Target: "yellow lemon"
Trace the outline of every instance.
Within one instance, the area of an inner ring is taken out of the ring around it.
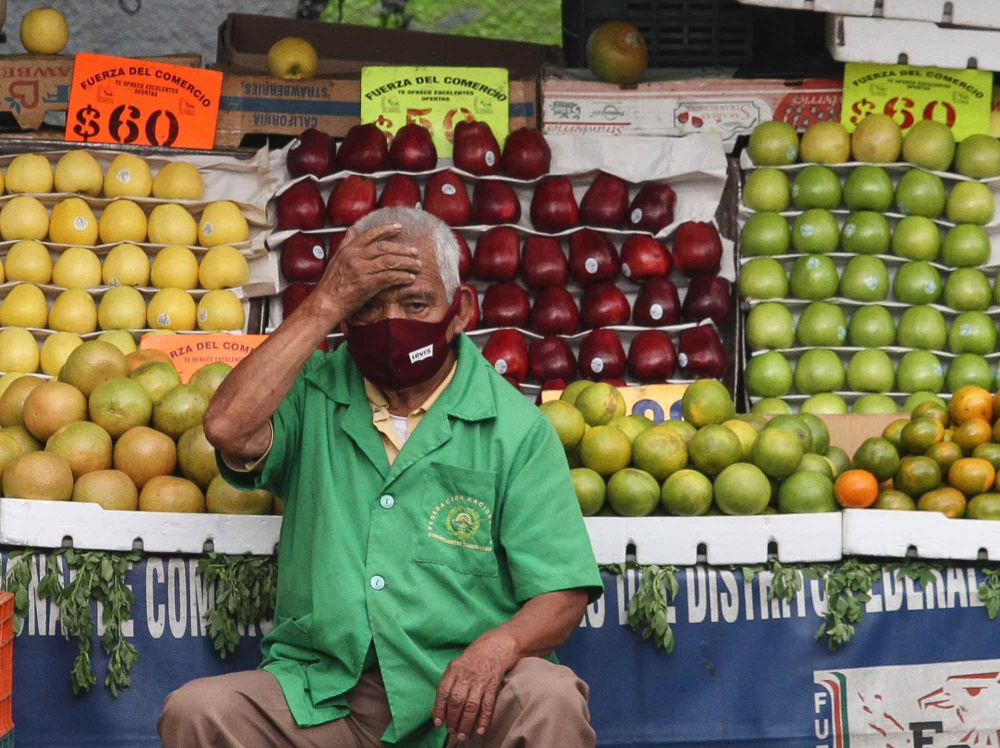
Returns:
[[[41,349],[40,360],[42,372],[47,375],[57,377],[70,353],[84,342],[77,334],[66,332],[57,332],[45,339]]]
[[[208,331],[223,330],[242,330],[245,320],[245,315],[242,303],[231,290],[213,290],[204,295],[197,306],[198,326],[200,330]]]
[[[285,37],[274,43],[269,50],[267,57],[267,64],[268,72],[273,76],[285,79],[307,79],[315,77],[318,67],[318,55],[314,47],[306,40],[296,37]]]
[[[9,372],[34,373],[38,370],[40,357],[37,343],[32,333],[22,328],[13,327],[0,331],[0,371]]]
[[[52,275],[52,282],[56,285],[68,288],[78,288],[83,289],[95,287],[101,285],[101,264],[99,258],[92,250],[81,247],[70,247],[59,256],[53,268]]]
[[[151,329],[161,329],[177,331],[190,331],[195,329],[196,315],[196,305],[191,295],[185,291],[174,288],[168,288],[157,292],[150,302],[147,311],[147,323]]]
[[[163,204],[155,207],[149,216],[148,233],[150,242],[155,244],[193,246],[197,239],[198,233],[197,224],[189,212],[182,206],[175,204]]]
[[[212,248],[203,258],[199,268],[199,281],[202,288],[211,290],[243,286],[249,281],[249,267],[247,261],[239,251],[229,245],[223,245]]]
[[[117,286],[145,286],[149,283],[150,269],[150,263],[145,251],[135,245],[126,243],[114,247],[105,258],[102,268],[102,277],[104,285]]]
[[[98,325],[103,330],[143,329],[146,319],[146,303],[141,293],[130,286],[119,286],[109,290],[102,296],[98,311]]]
[[[13,287],[0,305],[0,327],[6,327],[11,326],[33,328],[46,328],[48,316],[48,306],[43,292],[33,284],[27,283]]]
[[[52,330],[76,333],[81,335],[93,332],[97,329],[97,308],[93,298],[87,291],[77,288],[70,288],[60,293],[53,304],[49,317],[49,326]]]
[[[5,185],[8,192],[13,193],[47,193],[52,191],[53,183],[53,167],[46,157],[35,154],[20,154],[13,159],[8,167],[5,180]]]
[[[104,341],[116,346],[126,356],[136,351],[137,347],[134,339],[131,333],[126,330],[111,330],[104,332],[98,336],[98,340]],[[145,324],[145,317],[142,323],[139,324]]]
[[[223,245],[230,245],[246,241],[249,237],[249,226],[239,207],[231,201],[222,200],[211,203],[205,208],[198,226],[198,237],[200,245],[207,248]]]
[[[101,242],[107,244],[121,242],[144,242],[147,235],[147,218],[141,207],[131,200],[121,199],[113,202],[104,209],[99,220],[99,233]]]
[[[182,246],[168,246],[158,252],[153,262],[151,272],[151,281],[153,286],[157,288],[174,288],[187,290],[197,288],[198,282],[198,260],[191,250]]]
[[[152,176],[148,165],[142,158],[129,154],[121,154],[114,159],[110,165],[104,178],[104,195],[109,198],[124,197],[147,197],[151,194],[152,184]]]
[[[43,55],[55,55],[62,51],[66,46],[69,36],[69,28],[65,16],[59,11],[50,7],[41,7],[30,10],[23,18],[20,29],[21,42],[29,53]]]
[[[152,184],[152,192],[153,196],[160,199],[177,200],[201,200],[204,193],[204,184],[200,173],[196,166],[187,162],[177,161],[166,164],[158,173]]]
[[[26,374],[24,372],[12,372],[0,375],[0,398],[12,382]]]
[[[5,273],[4,269],[2,265],[0,265],[0,284],[4,283],[5,281]]]
[[[22,281],[43,284],[50,283],[52,276],[53,264],[49,250],[43,245],[36,241],[23,240],[17,242],[9,249],[6,261],[6,276],[9,281]]]
[[[97,219],[88,205],[82,198],[73,197],[64,200],[54,206],[49,227],[49,237],[52,242],[75,245],[94,245],[97,241],[99,232]]]
[[[2,173],[0,173],[0,194],[2,194],[4,190],[5,185],[4,184],[4,179]]]
[[[36,240],[42,240],[46,238],[49,228],[49,214],[43,204],[34,197],[23,195],[19,195],[5,203],[0,212],[0,235],[6,241],[23,239]]]
[[[84,194],[93,197],[98,197],[102,193],[104,176],[102,168],[95,158],[87,150],[73,150],[60,157],[55,166],[54,183],[56,192]]]

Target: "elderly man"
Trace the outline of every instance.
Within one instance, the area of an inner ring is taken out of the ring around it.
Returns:
[[[167,748],[294,746],[354,748],[392,744],[408,748],[441,748],[446,742],[490,748],[582,748],[596,745],[589,721],[587,685],[550,657],[579,624],[587,602],[603,591],[561,445],[547,419],[493,369],[463,332],[473,313],[473,291],[459,286],[459,249],[451,230],[435,217],[417,210],[394,208],[373,212],[349,230],[315,290],[266,342],[234,370],[219,389],[204,419],[205,435],[216,448],[225,480],[241,488],[266,488],[285,500],[274,630],[264,638],[261,670],[193,681],[169,696],[158,729]],[[347,344],[326,355],[314,350],[339,325]]]

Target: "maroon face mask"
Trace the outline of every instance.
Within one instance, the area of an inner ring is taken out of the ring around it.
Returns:
[[[456,293],[454,300],[442,320],[433,323],[402,318],[388,318],[374,323],[358,325],[347,325],[346,340],[348,351],[365,377],[380,388],[396,390],[419,384],[433,377],[440,369],[447,357],[449,350],[446,333],[460,306],[460,293]]]

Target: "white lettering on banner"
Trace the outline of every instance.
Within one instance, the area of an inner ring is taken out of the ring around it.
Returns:
[[[744,586],[744,595],[746,615],[746,621],[754,621],[754,609],[752,592],[753,582],[749,582],[744,579],[743,588]]]
[[[956,600],[959,607],[964,608],[968,607],[968,591],[965,585],[965,580],[961,570],[956,568],[947,569],[947,602],[949,608],[954,608]]]
[[[884,603],[883,608],[886,612],[894,612],[900,610],[903,604],[904,591],[902,586],[899,581],[899,570],[894,570],[891,572],[883,570],[882,575],[883,584],[882,597]]]
[[[625,593],[625,575],[617,575],[616,578],[618,610],[618,622],[620,626],[626,625],[628,622],[625,602],[626,598]]]
[[[154,584],[162,584],[165,580],[163,562],[161,558],[149,558],[146,563],[146,593],[145,597],[146,605],[147,628],[152,639],[158,639],[163,635],[166,624],[165,606],[161,603],[157,604],[154,600],[153,590]],[[154,582],[154,576],[159,580]]]
[[[717,575],[713,573],[708,575],[709,597],[710,619],[713,623],[717,623],[719,619]]]
[[[985,607],[979,596],[979,582],[976,577],[976,573],[975,568],[970,567],[966,569],[966,574],[968,582],[969,596],[969,607]]]
[[[737,581],[734,573],[729,571],[721,571],[720,575],[727,590],[720,595],[723,619],[728,623],[734,623],[738,618],[740,606]]]
[[[914,582],[911,578],[907,577],[903,579],[903,584],[905,592],[906,604],[907,610],[923,610],[924,606],[924,597],[922,588],[919,590],[915,587]]]
[[[587,607],[586,618],[590,627],[595,628],[602,628],[604,624],[606,613],[606,603],[603,594],[602,597]]]
[[[811,580],[809,584],[812,608],[815,614],[820,617],[824,617],[827,612],[828,605],[825,591],[825,587],[819,580]]]
[[[689,567],[685,571],[687,597],[688,623],[701,623],[705,620],[707,604],[706,593],[706,569],[699,567],[693,569]]]
[[[207,625],[206,616],[214,605],[215,591],[213,587],[206,585],[204,580],[197,572],[198,559],[189,559],[188,566],[191,592],[190,597],[190,630],[192,636],[207,636]]]
[[[187,628],[187,611],[188,607],[186,566],[183,558],[169,558],[167,565],[167,606],[169,627],[173,638],[182,638]]]

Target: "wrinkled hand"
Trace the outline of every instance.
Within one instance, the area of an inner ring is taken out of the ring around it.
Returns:
[[[368,301],[385,289],[396,286],[407,285],[413,281],[421,266],[416,248],[388,240],[400,232],[399,226],[387,225],[374,228],[357,235],[349,229],[341,245],[332,258],[312,295],[327,302],[336,309],[339,319],[348,319]]]
[[[458,741],[464,741],[473,734],[474,729],[480,735],[484,735],[492,720],[497,699],[506,675],[516,662],[513,639],[502,634],[492,633],[480,637],[460,656],[451,662],[440,683],[432,712],[435,726],[446,725],[450,733],[457,734]]]

